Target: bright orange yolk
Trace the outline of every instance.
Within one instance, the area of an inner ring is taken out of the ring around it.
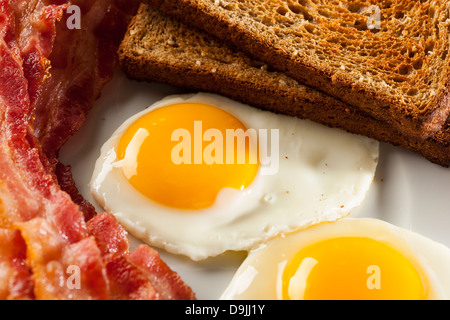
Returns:
[[[400,252],[385,244],[369,238],[361,237],[338,237],[321,241],[310,245],[300,250],[288,264],[283,274],[283,299],[342,300],[415,300],[426,299],[426,291],[421,276],[413,264]]]
[[[245,133],[247,129],[242,122],[232,115],[218,108],[204,104],[188,103],[183,103],[163,107],[153,110],[137,120],[128,128],[121,138],[118,147],[118,158],[124,162],[122,166],[127,179],[139,192],[156,202],[169,207],[185,209],[200,209],[207,208],[213,205],[219,192],[225,188],[232,188],[242,190],[249,186],[255,178],[259,168],[257,154],[250,146],[250,138],[246,137],[243,144],[239,144],[236,138],[232,141],[227,140],[227,132],[239,130]],[[234,148],[230,147],[230,143],[234,143]],[[245,155],[245,161],[239,160]]]

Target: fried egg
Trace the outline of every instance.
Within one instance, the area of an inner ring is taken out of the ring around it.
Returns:
[[[222,295],[221,299],[311,300],[395,300],[448,299],[450,295],[450,249],[423,236],[377,219],[369,218],[346,218],[338,221],[316,225],[304,230],[276,238],[252,250],[235,275],[229,286]]]
[[[198,261],[228,251],[246,250],[281,233],[289,232],[325,221],[335,221],[347,215],[352,208],[361,204],[373,180],[379,156],[379,143],[374,140],[327,127],[308,121],[260,110],[215,94],[200,93],[171,96],[156,103],[124,122],[104,145],[95,166],[90,185],[92,195],[103,208],[114,215],[130,234],[151,245]]]

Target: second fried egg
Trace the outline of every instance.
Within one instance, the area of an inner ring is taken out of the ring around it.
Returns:
[[[450,266],[450,249],[443,245],[410,230],[401,228],[381,220],[370,218],[351,218],[347,217],[336,222],[319,224],[298,232],[275,238],[252,250],[236,273],[221,299],[232,300],[407,300],[447,300],[450,293],[450,278],[447,273]]]

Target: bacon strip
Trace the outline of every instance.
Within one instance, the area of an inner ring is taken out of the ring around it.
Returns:
[[[108,281],[104,275],[101,254],[93,238],[86,237],[75,243],[69,244],[60,236],[52,224],[41,218],[37,218],[27,222],[19,223],[17,226],[24,237],[27,248],[27,257],[33,272],[34,286],[34,291],[36,298],[45,300],[54,299],[79,299],[84,300],[97,299],[109,299]]]
[[[32,110],[28,94],[28,83],[25,77],[22,64],[15,50],[9,48],[4,40],[0,45],[0,67],[2,71],[0,78],[0,114],[2,121],[0,125],[0,175],[2,186],[0,197],[3,204],[0,222],[2,228],[18,228],[26,244],[27,262],[33,273],[34,287],[34,294],[37,299],[44,299],[52,297],[61,297],[65,298],[73,296],[73,292],[66,287],[52,290],[50,284],[59,285],[63,269],[54,269],[60,261],[64,262],[63,253],[87,239],[87,233],[83,215],[67,194],[61,191],[52,176],[47,171],[41,160],[41,154],[30,131],[28,120]],[[83,267],[84,256],[89,250],[68,255]],[[102,261],[100,255],[90,254],[90,265],[95,264],[102,266]],[[83,290],[83,296],[90,296],[93,288],[87,287]]]
[[[23,62],[23,68],[25,76],[28,81],[28,89],[31,105],[33,105],[40,94],[45,80],[49,75],[50,62],[48,58],[52,50],[56,34],[56,22],[62,18],[63,12],[69,5],[64,1],[20,0],[14,0],[10,2],[15,14],[16,22],[17,42],[20,49]]]
[[[58,161],[56,166],[49,164],[49,170],[54,170],[55,178],[63,191],[70,195],[71,199],[78,205],[80,209],[83,213],[86,221],[88,221],[96,215],[96,211],[93,205],[84,198],[79,192],[74,180],[73,180],[71,168],[72,167],[64,165]]]
[[[125,255],[129,253],[129,241],[127,236],[127,232],[123,228],[112,215],[103,212],[98,214],[92,219],[87,223],[87,229],[90,235],[94,236],[98,242],[99,246],[104,254],[112,253],[120,256]]]
[[[0,214],[3,227],[7,227],[16,222],[25,221],[36,217],[45,215],[49,219],[59,223],[61,233],[71,241],[75,241],[81,238],[83,234],[80,230],[82,223],[79,219],[79,210],[71,201],[67,194],[61,192],[51,176],[47,172],[42,164],[38,149],[32,146],[34,140],[30,132],[27,120],[32,112],[27,90],[27,81],[24,75],[21,62],[14,51],[9,49],[4,41],[0,46],[0,67],[2,71],[0,78],[0,113],[2,120],[0,127],[0,146],[1,150],[0,161],[1,168],[0,177],[3,184],[3,191],[9,195],[4,201],[8,203],[7,209]],[[59,214],[60,209],[56,205],[65,205],[64,215]],[[71,223],[63,223],[67,218]]]
[[[109,278],[114,280],[114,295],[122,299],[130,295],[139,299],[149,298],[161,300],[193,300],[196,298],[195,294],[189,286],[185,284],[178,274],[171,269],[161,258],[158,252],[145,245],[141,245],[132,252],[130,252],[129,243],[126,232],[112,215],[100,213],[87,223],[88,232],[96,238],[105,256]],[[121,283],[120,280],[125,272],[131,274],[141,283],[152,288],[153,292],[143,294],[133,283]],[[116,254],[114,258],[111,254]]]
[[[109,254],[103,257],[105,262],[107,275],[110,282],[110,289],[111,299],[116,300],[155,300],[157,296],[156,291],[147,277],[135,267],[127,261],[125,257]]]
[[[34,299],[33,286],[31,275],[26,265],[26,245],[19,231],[13,230],[0,229],[0,299],[4,300],[8,299],[13,300],[25,300]]]
[[[116,52],[132,16],[137,10],[140,1],[134,0],[99,0],[95,1],[75,0],[70,3],[81,8],[81,14],[82,30],[71,30],[66,26],[70,15],[64,14],[62,18],[56,25],[56,35],[52,52],[49,58],[51,65],[49,76],[40,91],[39,95],[35,102],[35,111],[33,124],[35,135],[40,142],[44,153],[56,175],[58,182],[64,191],[68,192],[84,213],[87,221],[95,215],[95,209],[79,194],[71,176],[70,169],[59,163],[57,156],[62,145],[75,133],[80,129],[105,84],[112,78],[117,61]]]
[[[139,253],[130,253],[125,231],[107,214],[101,214],[86,226],[85,217],[77,204],[58,186],[57,175],[62,175],[70,181],[70,168],[60,166],[56,157],[60,146],[72,134],[70,130],[57,139],[53,139],[64,125],[69,125],[72,130],[77,130],[105,82],[111,77],[113,68],[111,51],[114,37],[96,40],[105,28],[114,26],[115,16],[121,10],[115,10],[111,1],[105,0],[76,2],[90,15],[85,15],[95,28],[91,30],[95,36],[88,38],[89,48],[96,48],[96,61],[86,64],[94,68],[94,75],[90,77],[82,56],[87,53],[71,49],[77,54],[51,59],[55,52],[64,53],[63,44],[55,39],[54,43],[59,45],[60,50],[51,50],[54,32],[60,30],[65,40],[70,41],[68,32],[54,27],[65,1],[57,1],[57,6],[49,1],[0,1],[0,69],[0,176],[0,282],[5,289],[0,292],[0,299],[151,299],[176,297],[157,290],[169,290],[164,286],[154,287],[155,282],[146,269],[131,262],[130,258],[139,257]],[[80,88],[89,89],[87,98],[73,101],[72,90],[84,95]],[[49,81],[46,74],[48,65],[44,62],[48,53],[54,70]],[[161,274],[168,279],[175,273],[166,267]],[[38,127],[44,131],[36,131],[30,122],[34,118],[39,119],[33,123],[45,125]],[[71,68],[57,68],[60,61],[70,62]],[[67,118],[75,109],[83,115],[79,118]],[[82,70],[72,79],[69,72]],[[110,44],[104,52],[101,48],[106,43]],[[26,42],[27,35],[36,41]],[[80,44],[81,38],[76,38],[75,45]],[[51,90],[51,86],[57,86],[59,90]],[[46,132],[41,137],[36,132]],[[44,118],[37,118],[38,112]],[[99,61],[107,61],[106,66]],[[42,142],[46,149],[41,148]]]
[[[35,134],[41,143],[44,153],[50,158],[54,157],[62,146],[83,124],[96,99],[100,96],[101,91],[105,84],[112,78],[117,61],[116,52],[117,48],[130,20],[130,12],[137,10],[138,1],[129,1],[126,7],[122,1],[106,0],[89,1],[85,0],[75,0],[71,2],[82,9],[82,29],[68,30],[67,25],[67,20],[70,16],[65,14],[62,19],[56,26],[56,38],[52,53],[49,58],[52,66],[50,73],[51,77],[46,82],[40,96],[37,100],[34,124]],[[121,5],[116,7],[116,2]],[[125,7],[128,11],[124,12]]]
[[[128,260],[140,269],[148,278],[156,290],[159,294],[158,299],[167,300],[195,300],[195,295],[191,288],[185,284],[178,274],[171,270],[167,264],[162,259],[157,251],[145,245],[141,245],[128,256]]]

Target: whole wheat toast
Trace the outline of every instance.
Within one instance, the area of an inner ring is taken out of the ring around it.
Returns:
[[[450,22],[449,15],[450,1],[420,1],[398,0],[366,1],[282,0],[144,0],[154,7],[191,25],[200,28],[231,45],[301,82],[337,98],[367,113],[372,117],[387,122],[405,135],[423,140],[439,130],[445,122],[450,112],[449,92],[450,76],[449,34]]]
[[[140,80],[164,82],[196,90],[203,90],[224,95],[263,109],[308,119],[333,127],[341,128],[353,133],[360,134],[407,148],[423,155],[431,161],[444,166],[450,166],[450,118],[444,128],[435,135],[423,141],[404,135],[385,122],[374,118],[356,108],[299,83],[282,73],[269,70],[265,64],[251,59],[239,52],[234,52],[205,33],[186,26],[177,20],[170,18],[146,5],[142,5],[138,13],[130,25],[119,51],[120,64],[129,77]]]

